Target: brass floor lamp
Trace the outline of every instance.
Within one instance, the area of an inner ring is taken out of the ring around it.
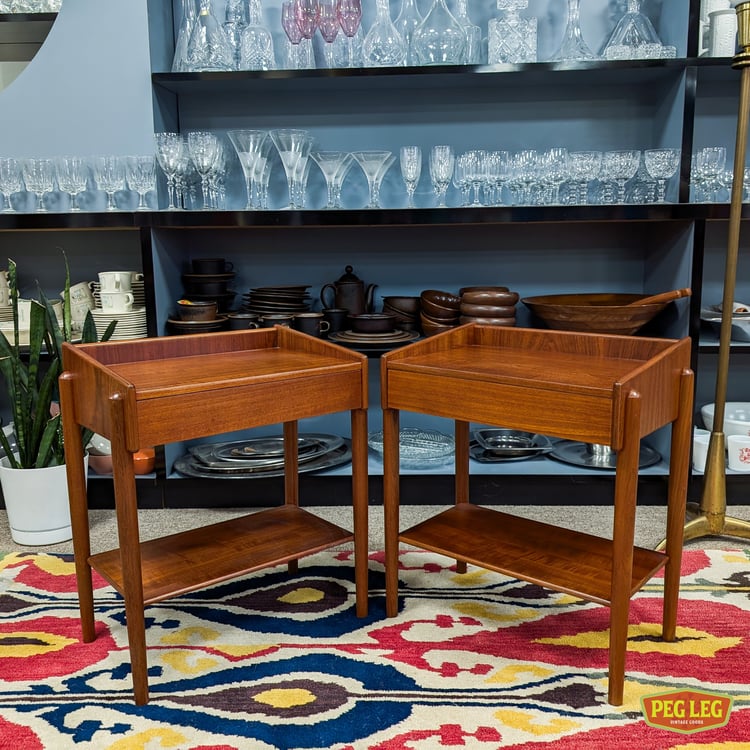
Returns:
[[[740,96],[735,148],[734,171],[731,194],[729,231],[725,270],[713,426],[710,439],[700,505],[688,504],[688,521],[684,528],[684,541],[704,536],[733,536],[750,540],[750,522],[726,516],[726,483],[724,419],[727,391],[732,314],[737,272],[748,123],[748,111],[750,107],[750,1],[739,3],[736,8],[740,52],[732,59],[732,67],[740,70]]]

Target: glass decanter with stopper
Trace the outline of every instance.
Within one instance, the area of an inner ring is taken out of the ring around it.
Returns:
[[[429,12],[414,32],[413,43],[417,59],[420,65],[459,65],[464,63],[466,51],[466,34],[461,26],[449,10],[444,0],[435,0]]]
[[[172,72],[186,72],[189,70],[187,66],[187,55],[188,45],[195,23],[197,15],[196,11],[197,7],[195,0],[182,0],[182,11],[180,25],[178,31],[172,66]]]
[[[239,70],[272,70],[276,68],[276,61],[274,51],[272,32],[264,22],[262,14],[261,0],[248,0],[247,23],[242,31],[240,42]]]
[[[584,61],[597,59],[583,38],[580,25],[580,0],[568,0],[567,6],[566,25],[560,47],[552,59],[556,61]]]
[[[413,45],[413,35],[416,29],[423,19],[420,13],[415,0],[403,0],[399,14],[394,22],[395,27],[401,35],[405,42],[407,47],[407,56],[406,63],[409,67],[418,65]]]
[[[187,66],[190,71],[227,71],[233,69],[234,61],[234,53],[223,29],[212,12],[210,0],[201,0],[199,12],[188,43],[187,54]]]
[[[234,68],[239,69],[241,35],[247,22],[244,5],[244,0],[227,0],[225,15],[225,20],[223,27],[226,36],[234,53]]]
[[[466,36],[466,46],[464,58],[465,63],[471,65],[481,64],[482,42],[482,33],[480,27],[472,23],[468,13],[468,0],[456,0],[455,5],[455,17],[457,21],[462,28]]]
[[[392,67],[405,65],[407,54],[407,45],[391,19],[389,0],[376,0],[376,18],[363,40],[362,52],[364,65],[370,67]]]
[[[537,61],[537,17],[526,18],[521,16],[520,11],[528,7],[528,0],[497,0],[497,8],[504,14],[498,18],[488,20],[488,64],[505,63],[531,63]]]
[[[619,20],[609,38],[602,48],[602,56],[606,59],[634,59],[656,57],[661,56],[662,44],[650,20],[640,10],[640,0],[628,0],[627,11]]]

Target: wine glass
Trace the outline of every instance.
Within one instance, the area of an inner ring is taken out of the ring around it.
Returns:
[[[270,131],[270,137],[278,152],[287,178],[289,197],[289,209],[295,208],[295,173],[300,159],[308,157],[312,146],[312,139],[308,131],[297,129],[277,129]]]
[[[422,164],[422,152],[420,146],[403,146],[400,150],[400,165],[402,177],[406,187],[408,198],[408,208],[414,208],[414,197],[421,174]]]
[[[724,170],[726,162],[726,147],[705,147],[698,150],[694,156],[693,169],[693,177],[696,201],[711,201],[715,200],[720,177]]]
[[[337,13],[340,25],[347,39],[347,67],[354,67],[355,52],[354,51],[354,39],[361,23],[362,13],[361,0],[337,0]]]
[[[289,42],[288,67],[291,69],[299,69],[303,67],[301,63],[300,47],[303,37],[302,31],[299,26],[297,18],[294,0],[286,0],[282,5],[282,11],[281,16],[282,22],[282,26]]]
[[[10,199],[14,193],[22,191],[24,188],[21,164],[17,159],[10,157],[0,158],[0,198],[2,198],[2,203],[0,203],[0,211],[6,210],[9,212],[15,211]],[[7,202],[7,210],[5,207]]]
[[[665,203],[666,182],[676,173],[679,166],[681,150],[674,148],[664,148],[662,149],[648,149],[644,151],[644,163],[648,173],[657,183],[657,191],[656,202],[661,203]]]
[[[156,164],[154,156],[150,154],[148,155],[130,155],[126,157],[126,176],[129,187],[137,193],[139,198],[137,209],[141,211],[150,209],[146,201],[146,195],[148,191],[154,188],[156,177]]]
[[[41,212],[47,211],[43,197],[54,189],[55,169],[54,160],[47,158],[32,158],[23,160],[21,165],[23,178],[27,191],[34,195],[37,205],[37,210]]]
[[[449,145],[436,145],[431,148],[429,159],[429,170],[434,192],[436,193],[438,207],[446,207],[446,194],[453,176],[455,160],[455,154],[453,148]]]
[[[568,171],[572,182],[574,183],[577,200],[580,205],[584,205],[588,204],[588,186],[589,182],[597,177],[601,171],[602,159],[602,151],[597,151],[588,150],[584,151],[573,151],[568,154]]]
[[[209,131],[192,131],[187,134],[187,141],[188,151],[201,180],[201,190],[203,197],[203,210],[214,208],[214,203],[210,186],[210,175],[215,168],[217,161],[223,156],[221,143],[216,135]]]
[[[324,51],[326,66],[329,68],[335,68],[333,45],[337,37],[340,27],[335,0],[322,0],[318,3],[319,11],[319,20],[318,25],[321,35],[324,40]]]
[[[621,204],[625,203],[625,195],[626,183],[636,175],[640,162],[640,150],[614,150],[604,152],[602,156],[602,176],[606,179],[611,179],[617,184],[617,191],[615,202]]]
[[[310,153],[310,157],[319,167],[326,181],[327,193],[327,202],[326,209],[332,209],[336,207],[336,196],[335,192],[336,182],[336,176],[342,166],[344,161],[349,155],[347,152],[333,151],[314,151]]]
[[[70,211],[80,211],[77,199],[79,194],[86,190],[89,173],[89,164],[85,158],[77,156],[60,156],[55,159],[55,168],[58,186],[61,191],[70,194]]]
[[[181,164],[188,155],[185,140],[181,134],[172,132],[155,133],[157,162],[164,173],[167,180],[168,204],[168,210],[176,210],[176,176]]]
[[[268,132],[263,130],[243,129],[228,131],[228,136],[237,154],[245,178],[247,197],[246,210],[253,210],[255,206],[254,196],[257,186],[257,177],[260,171],[258,161],[262,157],[263,147],[268,138]]]
[[[380,183],[386,172],[392,163],[392,152],[388,151],[361,151],[357,152],[352,152],[352,155],[363,171],[367,179],[369,188],[369,200],[367,208],[374,209],[379,208],[379,191]]]
[[[107,211],[117,210],[117,207],[114,196],[117,191],[124,190],[126,186],[126,180],[125,161],[121,156],[107,155],[93,157],[93,169],[95,181],[98,189],[104,191],[107,195]]]

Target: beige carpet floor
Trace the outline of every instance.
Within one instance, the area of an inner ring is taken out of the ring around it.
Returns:
[[[612,537],[612,508],[605,506],[515,506],[501,509],[506,512],[605,537]],[[150,539],[247,514],[249,510],[203,509],[170,509],[166,510],[143,510],[139,512],[141,540]],[[666,510],[661,507],[646,506],[638,509],[636,520],[636,544],[647,548],[656,546],[664,537]],[[117,546],[117,532],[114,510],[91,510],[90,515],[92,550],[98,552]],[[73,545],[69,542],[43,547],[30,547],[18,545],[11,537],[5,510],[0,510],[0,552],[28,551],[71,552]],[[369,512],[369,549],[383,550],[383,506],[372,506]],[[444,506],[402,506],[400,514],[400,528],[404,529],[441,510]],[[749,543],[733,537],[704,537],[688,542],[690,548],[732,549]],[[320,516],[346,528],[351,528],[351,509],[339,506],[307,508]],[[750,505],[729,507],[728,516],[750,521]]]

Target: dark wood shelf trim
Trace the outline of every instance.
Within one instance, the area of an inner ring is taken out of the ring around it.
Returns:
[[[604,605],[610,605],[613,559],[613,544],[610,540],[465,503],[455,506],[399,534],[400,541],[478,566]],[[631,584],[631,597],[667,562],[666,554],[635,546]]]

